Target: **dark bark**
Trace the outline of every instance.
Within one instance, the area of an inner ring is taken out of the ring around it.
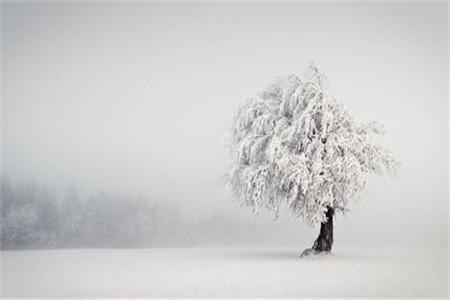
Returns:
[[[333,221],[334,209],[330,207],[327,207],[326,215],[327,219],[326,222],[322,222],[319,235],[313,244],[312,248],[307,249],[303,252],[301,256],[307,256],[313,254],[318,254],[331,251],[333,243]]]

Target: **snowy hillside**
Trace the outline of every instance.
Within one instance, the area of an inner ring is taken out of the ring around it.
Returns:
[[[447,255],[446,251],[426,251],[395,249],[341,248],[337,247],[334,255],[299,259],[300,247],[257,248],[235,248],[124,249],[100,249],[21,251],[2,252],[3,264],[3,297],[224,297],[447,297]]]

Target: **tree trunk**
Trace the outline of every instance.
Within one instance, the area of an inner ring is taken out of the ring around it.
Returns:
[[[327,207],[326,215],[327,219],[326,222],[322,222],[319,235],[313,244],[312,248],[307,249],[303,252],[301,256],[307,256],[313,254],[318,254],[331,251],[333,243],[333,219],[334,209],[330,207]]]

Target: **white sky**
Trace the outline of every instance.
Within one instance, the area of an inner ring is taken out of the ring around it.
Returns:
[[[333,91],[358,121],[376,120],[385,125],[387,133],[383,141],[403,164],[399,179],[372,180],[365,198],[346,218],[338,217],[335,240],[387,240],[447,243],[448,131],[447,75],[448,21],[446,3],[378,3],[374,4],[328,3],[243,4],[231,3],[161,3],[107,4],[3,3],[2,15],[3,95],[3,170],[14,180],[36,179],[41,182],[63,187],[71,183],[85,191],[103,190],[146,193],[152,198],[177,200],[194,210],[207,212],[213,210],[240,211],[220,183],[220,176],[229,160],[223,137],[231,121],[232,114],[242,99],[264,89],[277,75],[300,74],[308,61],[313,60],[330,76]],[[289,230],[297,232],[306,225],[291,225]]]

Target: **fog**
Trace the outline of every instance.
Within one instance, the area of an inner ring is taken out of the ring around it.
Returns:
[[[447,3],[336,3],[244,3],[2,3],[2,173],[15,185],[36,182],[45,186],[61,198],[69,187],[85,198],[99,194],[142,195],[147,201],[176,204],[180,218],[189,222],[201,222],[208,228],[208,221],[220,215],[229,224],[240,224],[221,242],[221,230],[211,232],[199,240],[199,244],[217,243],[222,244],[311,244],[318,231],[283,214],[278,222],[273,222],[269,214],[255,215],[240,205],[225,188],[221,178],[230,160],[224,140],[234,112],[242,100],[266,88],[278,75],[301,74],[308,61],[314,61],[330,77],[332,90],[357,121],[375,120],[385,125],[386,133],[381,141],[403,165],[398,178],[372,178],[361,203],[353,204],[350,214],[337,216],[335,234],[336,247],[346,244],[417,244],[447,247],[448,233],[448,157],[447,46]]]

